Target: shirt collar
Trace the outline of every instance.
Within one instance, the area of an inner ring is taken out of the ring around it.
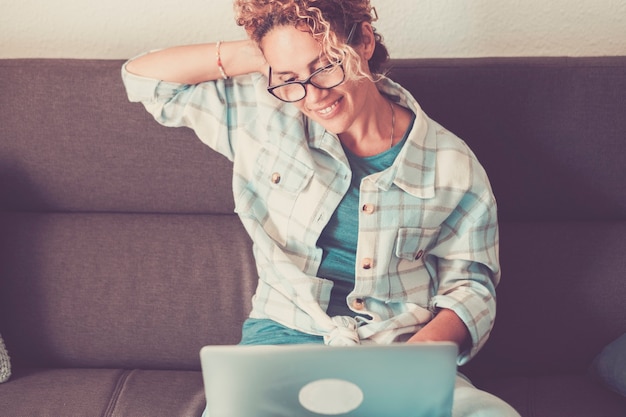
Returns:
[[[415,120],[406,142],[392,166],[387,170],[373,176],[373,179],[381,189],[388,190],[392,183],[411,195],[421,198],[432,198],[435,194],[435,177],[437,144],[434,129],[430,128],[431,122],[418,103],[408,91],[388,78],[384,78],[378,82],[378,89],[400,105],[411,110],[415,115]]]
[[[436,144],[435,130],[431,126],[432,122],[422,110],[418,103],[408,91],[395,82],[384,76],[377,84],[378,89],[397,103],[411,110],[416,116],[415,120],[406,142],[392,166],[386,170],[368,177],[382,190],[387,190],[394,184],[406,192],[418,198],[433,198],[435,194]],[[310,120],[308,124],[309,130],[308,142],[310,147],[322,149],[337,159],[347,164],[347,159],[336,135],[326,131],[321,125]]]

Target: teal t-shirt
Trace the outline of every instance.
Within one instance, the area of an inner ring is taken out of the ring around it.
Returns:
[[[401,141],[385,152],[369,157],[360,157],[352,153],[344,145],[344,151],[350,164],[352,175],[350,187],[323,231],[318,241],[318,245],[323,251],[322,260],[317,276],[332,280],[334,284],[327,313],[331,316],[342,315],[352,316],[357,315],[347,306],[346,297],[354,288],[355,276],[356,253],[358,233],[359,194],[360,184],[363,178],[372,174],[383,171],[392,165],[403,146],[415,120],[413,115],[413,120]]]

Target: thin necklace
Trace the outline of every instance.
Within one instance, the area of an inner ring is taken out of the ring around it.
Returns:
[[[395,112],[393,106],[393,104],[390,100],[389,102],[390,106],[392,115],[392,125],[391,132],[390,145],[389,149],[391,149],[393,146],[394,137],[395,123]]]

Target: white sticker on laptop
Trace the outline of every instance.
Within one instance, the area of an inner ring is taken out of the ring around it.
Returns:
[[[348,381],[337,379],[322,379],[310,383],[304,386],[299,393],[299,400],[301,405],[309,411],[322,415],[338,415],[350,412],[358,408],[363,401],[364,397],[363,393],[358,386]]]

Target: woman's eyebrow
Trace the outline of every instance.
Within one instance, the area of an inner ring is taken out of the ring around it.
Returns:
[[[322,60],[322,57],[318,57],[313,60],[306,65],[311,69],[318,65]],[[273,67],[273,73],[277,75],[286,75],[291,74],[300,75],[295,72],[290,70],[284,71],[276,71]]]

